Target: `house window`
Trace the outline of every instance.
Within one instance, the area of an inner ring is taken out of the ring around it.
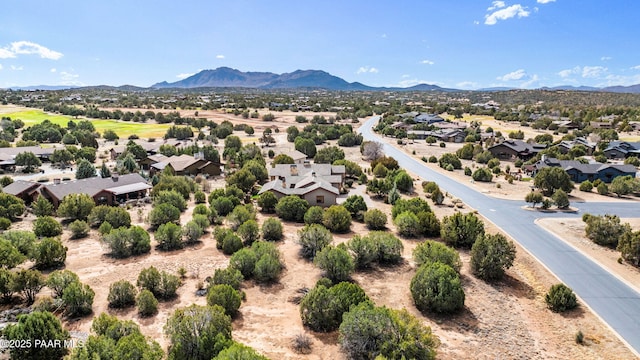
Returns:
[[[324,196],[316,196],[316,203],[319,204],[324,204]]]

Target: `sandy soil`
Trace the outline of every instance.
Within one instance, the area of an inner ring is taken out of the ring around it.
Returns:
[[[461,252],[464,265],[461,272],[466,295],[465,311],[457,315],[445,317],[419,313],[411,302],[409,283],[416,270],[410,253],[420,240],[403,239],[405,260],[400,266],[355,273],[353,278],[377,304],[406,309],[431,327],[442,343],[438,351],[438,359],[631,359],[633,355],[592,313],[582,307],[563,316],[548,311],[543,302],[544,293],[557,280],[534,259],[519,247],[517,259],[504,281],[492,284],[477,279],[469,273],[469,254]],[[228,264],[228,257],[216,249],[211,234],[206,234],[200,245],[173,252],[159,252],[154,247],[148,255],[122,260],[108,258],[95,230],[87,239],[70,240],[66,230],[62,240],[69,247],[66,268],[75,272],[96,291],[93,308],[95,316],[105,310],[123,319],[131,319],[140,324],[144,334],[160,342],[165,348],[168,344],[161,331],[166,320],[176,308],[193,304],[205,304],[205,298],[195,296],[196,284]],[[301,224],[285,224],[285,239],[278,244],[286,267],[279,283],[264,287],[248,281],[242,285],[247,297],[240,309],[240,315],[234,322],[233,338],[251,346],[272,359],[345,359],[339,348],[337,333],[324,334],[314,333],[302,327],[298,306],[291,302],[301,287],[312,287],[322,274],[313,264],[298,257],[297,233]],[[110,284],[123,278],[134,283],[140,270],[151,265],[174,273],[181,267],[186,267],[188,274],[174,301],[161,304],[159,314],[149,319],[138,318],[135,309],[116,311],[108,309],[106,300]],[[295,113],[288,117],[279,117],[272,123],[255,120],[256,133],[260,132],[258,125],[277,125],[282,132],[276,136],[278,144],[272,147],[277,153],[290,151],[293,145],[285,141],[284,129],[292,123]],[[313,352],[308,355],[297,355],[290,347],[291,338],[304,332],[313,338]],[[69,329],[89,332],[92,318],[64,322]],[[334,243],[346,241],[354,235],[366,232],[362,224],[354,223],[351,233],[334,236]],[[451,176],[458,176],[470,186],[489,186],[479,190],[496,194],[495,184],[472,184],[459,172],[445,172]],[[451,198],[442,206],[433,206],[439,219],[458,210],[449,206]],[[438,156],[439,146],[416,147],[418,158],[428,153]],[[250,122],[240,117],[212,112],[211,117],[218,120],[229,117],[234,122]],[[575,345],[574,334],[581,329],[586,337],[586,346]],[[351,160],[362,162],[357,147],[345,150]],[[131,210],[133,223],[147,227],[139,218],[137,207]],[[390,214],[390,205],[375,202],[377,208]],[[30,218],[16,225],[30,230]],[[191,216],[192,204],[183,216],[184,224]],[[417,180],[415,196],[424,196]],[[487,231],[499,231],[487,222]],[[142,210],[142,219],[149,210],[147,205]],[[446,151],[452,151],[454,144],[447,144]],[[259,214],[259,222],[264,221],[265,215]],[[529,185],[519,184],[512,187],[521,186],[527,190]],[[198,116],[210,116],[201,111]],[[45,288],[41,295],[50,293]],[[390,224],[389,231],[396,230]],[[223,182],[217,181],[215,187]]]

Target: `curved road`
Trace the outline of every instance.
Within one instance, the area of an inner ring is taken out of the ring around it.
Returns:
[[[523,210],[524,201],[505,200],[489,197],[467,186],[430,169],[419,161],[383,141],[385,155],[394,157],[401,167],[425,179],[437,182],[439,186],[475,209],[507,233],[541,262],[564,283],[572,289],[602,320],[607,323],[638,356],[640,352],[640,296],[638,292],[566,243],[535,224],[535,219],[542,217],[572,217],[581,215],[562,213],[542,213]],[[578,207],[580,211],[595,214],[611,213],[626,217],[640,217],[640,206],[636,203],[574,203],[573,207]],[[365,140],[382,142],[379,136],[372,131],[372,127],[379,121],[380,117],[374,116],[366,121],[359,129]]]

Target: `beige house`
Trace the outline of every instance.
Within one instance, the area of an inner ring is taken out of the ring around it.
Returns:
[[[259,194],[269,191],[273,192],[277,198],[290,195],[295,195],[306,200],[311,205],[326,207],[336,204],[336,200],[340,193],[340,189],[344,188],[345,168],[343,165],[336,166],[328,164],[311,164],[307,162],[302,164],[279,164],[274,167],[269,169],[269,174],[271,181],[265,184],[260,191]]]

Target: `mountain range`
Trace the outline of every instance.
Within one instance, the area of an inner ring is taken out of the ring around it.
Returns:
[[[165,81],[154,84],[148,89],[161,89],[226,88],[284,89],[320,89],[344,91],[441,91],[445,92],[464,91],[458,89],[444,88],[436,85],[420,84],[410,87],[376,87],[368,86],[359,82],[350,82],[321,70],[299,70],[289,73],[278,74],[269,72],[245,72],[227,67],[220,67],[212,70],[203,70],[182,80],[170,83]],[[602,88],[585,86],[572,86],[568,85],[552,87],[543,87],[538,90],[559,91],[557,90],[578,91],[628,93],[640,93],[640,84],[629,86],[611,86]],[[42,86],[17,87],[11,88],[15,90],[55,90],[77,88],[74,86]],[[498,87],[494,88],[482,88],[474,91],[501,91],[518,90],[518,88]],[[126,85],[116,88],[124,90],[144,90],[145,88]],[[100,86],[90,86],[86,88],[100,88]]]

